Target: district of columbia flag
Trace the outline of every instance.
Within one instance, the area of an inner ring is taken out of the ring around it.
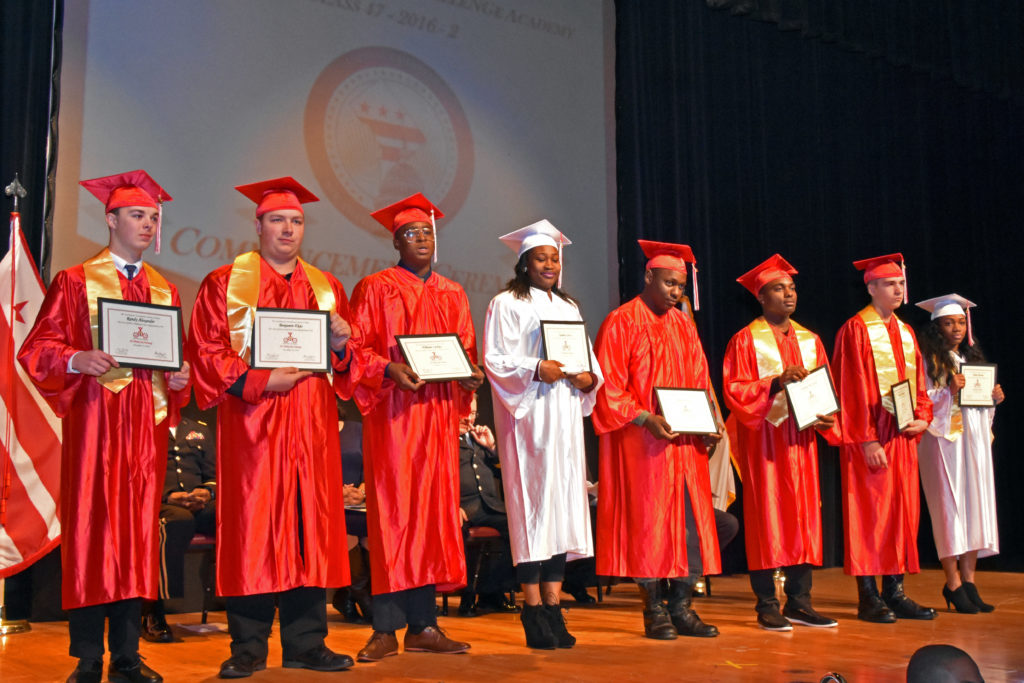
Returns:
[[[20,228],[20,215],[11,213],[9,250],[0,263],[0,362],[3,368],[0,374],[0,497],[0,579],[23,570],[54,548],[61,541],[58,511],[61,453],[61,423],[37,391],[16,359],[17,352],[31,329],[43,301],[45,291]]]

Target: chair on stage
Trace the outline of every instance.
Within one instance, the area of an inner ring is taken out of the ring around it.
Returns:
[[[474,571],[468,586],[472,593],[476,595],[481,570],[485,556],[489,557],[502,553],[501,543],[502,539],[501,533],[496,528],[485,526],[470,526],[466,534],[465,540],[467,553],[471,549],[477,549],[477,556]],[[442,603],[441,616],[448,616],[449,611],[448,604],[448,596],[455,591],[442,593]],[[515,604],[515,590],[509,592],[510,603]]]

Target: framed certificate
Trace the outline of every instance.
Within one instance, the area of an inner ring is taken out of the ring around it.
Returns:
[[[258,369],[272,369],[282,367],[290,367],[317,372],[328,372],[331,366],[329,341],[330,337],[330,313],[326,311],[262,308],[256,308],[252,330],[252,350],[250,360],[251,367]]]
[[[659,408],[673,432],[684,434],[713,434],[718,432],[718,427],[711,401],[706,391],[702,389],[655,387],[654,391]]]
[[[458,335],[451,333],[434,335],[396,335],[395,339],[406,362],[421,379],[428,382],[435,382],[466,379],[472,376],[472,366]]]
[[[148,304],[101,297],[97,299],[98,309],[98,332],[100,349],[114,357],[122,367],[145,368],[174,371],[182,367],[181,311],[180,307]]]
[[[990,363],[962,363],[960,370],[965,379],[965,384],[959,393],[959,402],[961,407],[991,407],[995,405],[992,394],[996,383],[997,365]]]
[[[592,372],[591,356],[584,321],[541,321],[541,331],[543,355],[544,359],[562,362],[562,372],[569,374],[575,374],[583,372]]]
[[[909,378],[898,383],[891,385],[891,393],[894,410],[894,415],[899,430],[903,429],[911,423],[915,418],[913,400],[913,388]]]
[[[802,430],[814,424],[817,420],[818,415],[831,415],[839,411],[839,400],[826,365],[821,365],[813,370],[802,380],[790,383],[784,386],[789,407],[790,417],[794,419],[798,430]]]

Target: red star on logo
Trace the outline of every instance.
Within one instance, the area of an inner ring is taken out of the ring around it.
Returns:
[[[14,306],[14,317],[17,322],[25,324],[26,320],[21,316],[21,310],[27,305],[28,301],[24,301],[19,303]]]

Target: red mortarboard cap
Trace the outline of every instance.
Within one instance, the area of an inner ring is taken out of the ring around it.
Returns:
[[[173,200],[171,196],[142,169],[133,171],[79,182],[82,186],[104,203],[107,213],[126,206],[142,206],[158,208],[160,203]]]
[[[302,204],[319,201],[319,198],[291,177],[283,177],[244,185],[234,187],[257,205],[256,216],[258,218],[269,211],[276,210],[291,209],[303,212]]]
[[[415,222],[428,222],[433,225],[433,219],[445,217],[443,213],[421,193],[417,193],[391,205],[371,213],[372,217],[393,233],[403,226]]]
[[[665,268],[686,275],[686,264],[690,263],[692,270],[691,285],[693,293],[693,310],[699,310],[699,296],[696,277],[697,273],[696,261],[691,248],[687,245],[659,242],[647,240],[636,240],[649,260],[644,269]]]
[[[887,255],[857,261],[853,262],[854,267],[858,270],[864,271],[864,282],[867,283],[880,278],[897,277],[905,277],[904,260],[902,253],[895,253]]]
[[[773,281],[783,278],[789,278],[799,272],[780,255],[776,253],[736,280],[756,297],[764,286]]]
[[[686,263],[696,264],[695,258],[690,247],[685,245],[644,240],[637,240],[648,260],[645,269],[660,268],[666,268],[686,274]]]

